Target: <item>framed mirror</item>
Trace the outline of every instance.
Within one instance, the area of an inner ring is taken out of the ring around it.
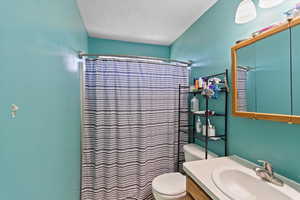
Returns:
[[[300,74],[300,57],[298,56],[300,52],[300,17],[275,27],[253,38],[239,43],[232,47],[232,79],[233,95],[232,108],[233,116],[250,118],[255,119],[271,120],[292,123],[300,123],[300,106],[296,102],[300,102],[300,90],[297,88],[300,84],[300,78],[298,78]]]

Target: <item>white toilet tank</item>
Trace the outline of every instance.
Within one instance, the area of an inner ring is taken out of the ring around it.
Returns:
[[[200,145],[192,144],[186,144],[188,145],[184,145],[183,150],[184,148],[185,161],[187,162],[199,160],[204,160],[205,158],[205,149],[199,146]],[[213,153],[208,151],[208,159],[210,159],[218,157],[217,155]]]

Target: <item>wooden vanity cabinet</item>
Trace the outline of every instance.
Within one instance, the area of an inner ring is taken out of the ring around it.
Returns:
[[[201,187],[200,187],[189,177],[187,177],[187,193],[186,200],[212,200]]]

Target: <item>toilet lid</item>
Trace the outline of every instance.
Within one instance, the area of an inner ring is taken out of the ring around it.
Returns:
[[[186,177],[179,173],[169,173],[158,176],[154,179],[152,183],[152,188],[157,192],[161,194],[166,195],[173,196],[181,194],[186,192]]]

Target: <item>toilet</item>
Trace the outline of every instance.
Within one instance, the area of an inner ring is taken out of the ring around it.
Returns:
[[[177,173],[167,173],[156,177],[152,182],[152,190],[155,200],[184,200],[186,195],[186,177],[180,173],[176,172]],[[184,150],[185,160],[187,162],[206,159],[205,158],[205,149],[195,144],[188,144],[183,147]],[[212,152],[208,152],[208,159],[216,158],[218,156]]]

